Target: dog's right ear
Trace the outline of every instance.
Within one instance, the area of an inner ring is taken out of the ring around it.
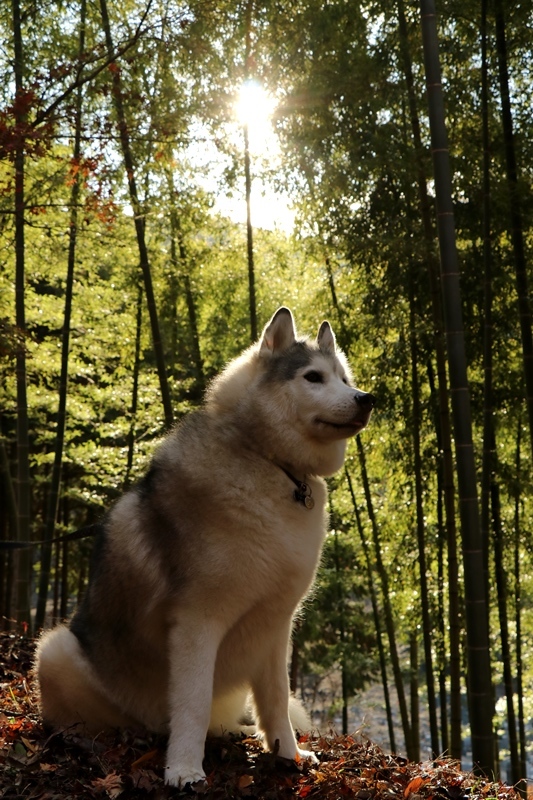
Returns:
[[[293,344],[296,339],[296,332],[292,315],[288,308],[280,307],[275,313],[269,322],[265,327],[261,336],[259,352],[272,354],[277,351],[282,351],[287,349]]]

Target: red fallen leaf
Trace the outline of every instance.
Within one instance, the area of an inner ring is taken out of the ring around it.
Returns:
[[[132,773],[136,771],[141,765],[147,762],[152,760],[159,752],[157,748],[154,748],[140,756],[139,758],[132,763],[130,769]]]
[[[307,785],[299,788],[298,795],[300,797],[307,797],[307,796],[311,791],[313,786]]]
[[[408,797],[411,793],[416,791],[429,782],[429,778],[417,777],[410,781],[406,788],[404,792],[404,797]]]

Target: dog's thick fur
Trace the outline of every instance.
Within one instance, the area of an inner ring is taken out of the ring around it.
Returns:
[[[312,584],[326,529],[326,487],[321,477],[334,473],[343,464],[346,442],[367,424],[375,398],[352,387],[349,369],[327,321],[321,325],[316,343],[297,339],[290,310],[281,307],[266,326],[260,341],[235,360],[210,386],[203,409],[188,416],[161,444],[144,479],[117,502],[103,525],[93,561],[93,573],[85,599],[69,625],[45,633],[40,642],[36,661],[44,722],[61,726],[82,725],[89,731],[142,724],[152,730],[169,730],[166,782],[178,786],[204,779],[202,763],[206,733],[237,730],[250,707],[266,744],[285,758],[314,757],[298,748],[290,719],[287,657],[294,612]],[[307,484],[298,497],[293,478]],[[305,498],[311,491],[314,507],[306,507]]]

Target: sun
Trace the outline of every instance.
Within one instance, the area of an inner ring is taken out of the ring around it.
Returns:
[[[247,126],[248,130],[251,152],[260,155],[264,155],[276,149],[277,140],[272,125],[272,116],[276,106],[276,99],[270,95],[257,80],[247,80],[240,88],[235,107],[236,118],[242,126]]]
[[[252,183],[252,219],[254,227],[269,229],[279,228],[289,234],[294,229],[294,213],[287,195],[274,188],[265,177],[265,172],[280,168],[282,158],[281,149],[272,121],[278,101],[256,80],[251,79],[243,83],[238,91],[232,111],[233,121],[238,127],[235,145],[243,147],[242,128],[246,127],[248,134],[248,146],[251,157],[253,178]],[[216,208],[222,213],[228,214],[233,220],[242,223],[246,221],[246,207],[241,197],[223,197]]]

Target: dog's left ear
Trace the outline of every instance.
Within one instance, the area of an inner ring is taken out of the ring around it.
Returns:
[[[324,353],[334,355],[336,352],[336,343],[335,336],[329,322],[325,321],[320,326],[317,337],[317,342],[320,350]]]
[[[293,344],[296,339],[296,332],[292,315],[288,308],[280,307],[275,313],[263,331],[260,342],[260,353],[266,352],[271,353],[288,349]]]

